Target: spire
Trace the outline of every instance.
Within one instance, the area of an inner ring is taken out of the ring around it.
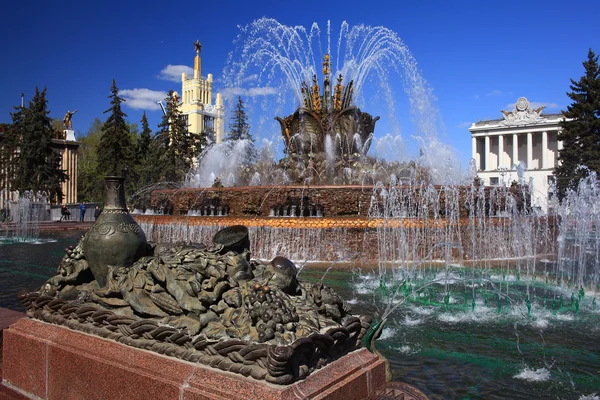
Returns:
[[[195,43],[194,41],[195,52],[196,50],[196,55],[194,59],[194,79],[200,79],[201,77],[201,60],[200,55],[202,46],[198,39]]]

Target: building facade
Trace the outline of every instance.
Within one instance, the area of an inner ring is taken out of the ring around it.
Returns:
[[[213,137],[213,139],[216,143],[220,143],[224,137],[224,109],[222,97],[220,93],[216,94],[215,104],[213,106],[212,97],[213,74],[208,74],[205,80],[202,76],[201,56],[200,58],[201,47],[200,43],[196,41],[195,45],[196,55],[194,59],[194,69],[192,78],[185,73],[182,74],[182,86],[180,98],[181,102],[180,110],[187,122],[189,133],[197,135],[206,134]]]
[[[472,137],[472,157],[475,161],[478,176],[482,179],[484,184],[492,186],[501,185],[510,185],[515,181],[531,185],[532,193],[532,204],[545,212],[551,184],[554,180],[553,171],[558,159],[558,153],[562,146],[562,142],[558,141],[557,136],[561,129],[560,123],[564,118],[562,114],[542,114],[544,106],[534,109],[526,98],[522,97],[517,100],[513,111],[502,111],[504,118],[473,123],[469,130]],[[519,177],[519,170],[523,171]]]
[[[69,129],[63,131],[62,137],[52,140],[53,147],[61,156],[61,169],[65,170],[68,178],[61,184],[61,188],[63,195],[63,204],[72,204],[78,202],[77,195],[78,165],[78,149],[81,143],[77,142],[73,130]]]
[[[58,137],[52,140],[52,146],[55,151],[61,155],[61,163],[59,168],[64,170],[67,176],[67,180],[61,184],[61,187],[63,195],[62,204],[70,204],[77,203],[77,190],[78,150],[80,143],[76,141],[73,130],[65,130],[61,133],[57,133]],[[5,180],[0,186],[0,210],[8,210],[11,202],[16,202],[19,197],[19,192],[10,190],[9,179],[6,174],[1,174]],[[6,164],[1,168],[9,168]],[[55,203],[55,199],[51,199],[52,203]]]

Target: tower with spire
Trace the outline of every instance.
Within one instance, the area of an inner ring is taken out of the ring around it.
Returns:
[[[213,75],[208,73],[206,79],[202,77],[201,54],[202,46],[198,40],[194,44],[195,52],[193,77],[189,77],[187,73],[182,73],[182,79],[181,102],[180,111],[187,120],[188,128],[188,132],[195,135],[204,135],[213,136],[216,143],[220,143],[223,139],[224,135],[224,109],[222,97],[220,93],[216,94],[215,104],[212,103],[212,93]]]

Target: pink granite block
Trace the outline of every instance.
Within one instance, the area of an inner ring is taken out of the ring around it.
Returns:
[[[47,378],[46,374],[47,352],[47,346],[48,342],[35,337],[26,335],[15,329],[10,328],[4,330],[2,362],[3,370],[3,383],[7,383],[25,392],[42,398],[46,398],[46,390]]]
[[[187,382],[187,386],[184,392],[184,399],[193,399],[195,400],[207,398],[212,399],[238,399],[257,400],[279,398],[278,393],[282,391],[279,386],[267,384],[266,382],[256,380],[232,373],[224,372],[207,367],[199,366]]]
[[[336,392],[341,390],[348,382],[352,382],[353,390],[357,395],[362,395],[369,392],[370,389],[368,385],[367,374],[368,368],[375,363],[379,362],[379,357],[369,352],[365,349],[361,349],[344,356],[321,369],[314,372],[306,379],[297,383],[299,390],[311,398],[317,398],[321,393],[327,393],[330,397]],[[360,397],[344,397],[345,400],[352,398],[362,398]]]
[[[52,341],[56,336],[59,330],[60,329],[64,329],[55,325],[27,318],[22,318],[10,326],[10,330],[18,331],[25,334],[29,336],[40,338],[41,340],[48,341]]]
[[[66,347],[51,345],[49,349],[48,382],[48,400],[77,400],[81,399],[92,400],[118,400],[175,399],[179,398],[180,388],[179,383],[163,379],[161,375],[161,365],[156,363],[153,375],[130,366],[103,359],[103,353],[96,357],[80,352],[67,350]]]
[[[34,320],[23,320],[19,321],[6,331],[4,378],[19,389],[48,400],[79,399],[178,399],[213,400],[252,399],[269,400],[308,399],[364,399],[373,393],[380,381],[384,383],[384,363],[378,357],[363,350],[356,351],[313,373],[307,379],[288,386],[274,385],[247,377],[184,361],[128,346],[109,340]]]
[[[28,397],[9,388],[0,383],[0,400],[28,400]]]
[[[259,399],[263,400],[280,399],[338,399],[347,400],[367,398],[374,393],[381,383],[385,383],[385,364],[379,357],[364,350],[358,350],[314,372],[304,380],[288,386],[273,385],[260,381],[203,367],[199,367],[189,380],[184,392],[184,398],[197,400],[204,399]]]
[[[8,327],[15,322],[20,319],[25,317],[25,314],[15,311],[3,308],[0,308],[0,331]]]
[[[184,377],[190,376],[194,370],[195,365],[191,363],[170,357],[118,343],[112,340],[102,338],[88,334],[64,328],[60,329],[53,342],[57,346],[82,355],[92,357],[101,357],[104,361],[122,365],[127,368],[131,368],[150,375],[158,373],[161,377],[178,385],[184,384]]]

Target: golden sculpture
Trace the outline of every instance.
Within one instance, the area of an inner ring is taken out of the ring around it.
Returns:
[[[66,130],[71,130],[72,128],[72,120],[71,122],[73,115],[79,110],[76,110],[72,112],[69,109],[65,115],[63,119],[63,122]]]
[[[337,84],[335,85],[334,104],[334,110],[338,110],[342,109],[343,92],[344,86],[342,83],[342,78],[344,77],[340,73],[337,80]]]
[[[311,95],[312,105],[313,109],[318,111],[321,110],[321,100],[320,89],[316,75],[313,75],[313,85],[311,89]]]
[[[330,75],[331,72],[330,67],[330,58],[329,54],[325,54],[324,58],[324,62],[322,63],[323,67],[323,73],[326,77]]]
[[[374,117],[355,106],[352,101],[354,89],[354,84],[351,79],[345,86],[342,82],[344,77],[340,73],[332,90],[329,76],[325,75],[322,95],[317,75],[313,75],[311,87],[306,81],[301,84],[302,104],[294,113],[283,118],[277,117],[285,143],[285,153],[306,156],[310,153],[315,154],[325,152],[325,137],[335,138],[336,142],[335,150],[341,158],[355,153],[366,154],[369,148],[376,123],[379,117]],[[324,63],[324,72],[329,74],[329,57],[327,56]],[[361,140],[355,139],[357,133]]]

